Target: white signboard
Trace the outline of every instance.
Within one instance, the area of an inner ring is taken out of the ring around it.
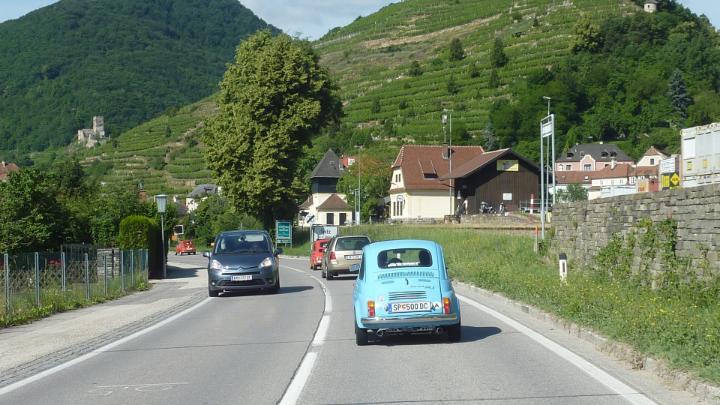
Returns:
[[[662,159],[660,163],[660,173],[663,174],[667,174],[676,172],[676,161],[675,157],[671,157],[671,158]]]
[[[503,201],[512,201],[512,193],[503,193]]]
[[[541,135],[543,139],[552,135],[554,130],[554,114],[551,114],[543,119],[541,122]]]

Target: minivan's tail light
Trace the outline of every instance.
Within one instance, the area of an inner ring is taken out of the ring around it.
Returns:
[[[450,314],[451,312],[451,302],[449,297],[443,297],[443,306],[444,314]]]
[[[330,260],[336,260],[336,255],[334,251],[332,251],[329,256]]]
[[[368,300],[367,302],[368,312],[368,316],[371,317],[375,317],[375,302],[372,300]]]

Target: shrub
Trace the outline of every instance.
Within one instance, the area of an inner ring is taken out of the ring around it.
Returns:
[[[422,75],[423,71],[418,61],[414,59],[411,63],[408,73],[410,76],[414,77],[418,77]]]
[[[150,247],[151,233],[152,229],[157,226],[151,218],[139,215],[132,215],[125,218],[120,222],[119,233],[117,240],[118,244],[121,249],[145,249]]]

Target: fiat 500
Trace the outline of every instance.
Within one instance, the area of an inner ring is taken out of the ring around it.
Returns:
[[[353,294],[354,302],[356,345],[366,345],[371,335],[381,339],[384,335],[398,333],[430,333],[441,334],[446,333],[449,340],[454,342],[461,340],[461,316],[457,298],[448,275],[442,247],[435,242],[422,240],[396,240],[372,243],[364,247],[361,263],[351,266],[351,271],[359,273]]]

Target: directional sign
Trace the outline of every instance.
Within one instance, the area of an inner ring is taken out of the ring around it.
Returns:
[[[290,221],[276,221],[276,243],[291,244],[292,242],[292,225]]]
[[[542,119],[541,124],[541,135],[543,139],[552,135],[554,131],[554,114],[552,114]]]

